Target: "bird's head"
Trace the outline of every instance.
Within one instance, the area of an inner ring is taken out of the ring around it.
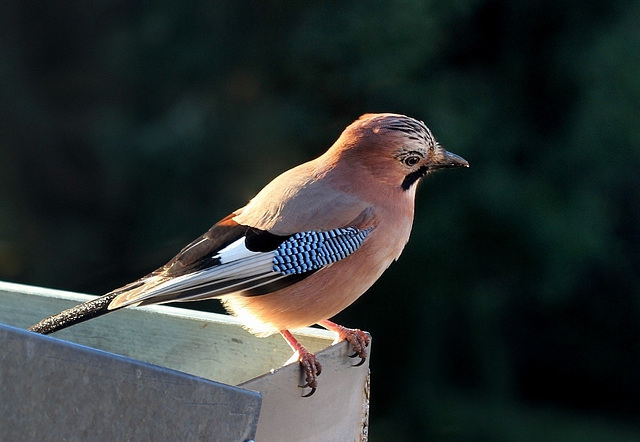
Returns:
[[[447,151],[438,143],[429,129],[424,123],[413,118],[397,114],[383,113],[381,114],[365,114],[345,129],[341,136],[330,150],[335,155],[348,157],[349,162],[356,163],[370,171],[378,181],[405,190],[412,189],[421,178],[430,172],[438,169],[469,166],[468,162],[459,156]]]

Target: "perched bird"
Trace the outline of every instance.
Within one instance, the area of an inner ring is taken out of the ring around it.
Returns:
[[[350,343],[363,363],[367,355],[368,335],[360,330],[343,327],[328,320],[363,294],[400,255],[409,238],[414,214],[414,200],[418,181],[428,173],[441,168],[469,167],[466,160],[443,149],[423,122],[403,115],[385,113],[364,115],[347,127],[335,143],[321,156],[281,174],[260,191],[247,205],[231,213],[182,250],[167,264],[138,280],[105,295],[45,319],[28,330],[46,334],[123,307],[218,298],[230,312],[238,317],[249,331],[263,337],[279,331],[293,349],[303,369],[309,396],[315,391],[322,364],[291,335],[289,330],[317,324],[335,332]]]

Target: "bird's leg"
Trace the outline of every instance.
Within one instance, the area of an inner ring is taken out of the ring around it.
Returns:
[[[324,320],[317,323],[326,329],[337,332],[340,340],[345,340],[351,344],[354,350],[354,354],[348,357],[354,357],[359,356],[362,360],[354,366],[361,366],[365,361],[367,357],[367,351],[366,347],[369,345],[370,339],[368,333],[358,329],[351,329],[340,325],[328,320]]]
[[[280,333],[287,342],[294,352],[294,358],[296,358],[304,371],[306,384],[299,386],[303,388],[311,387],[311,391],[302,397],[308,397],[314,394],[317,388],[317,378],[320,374],[322,369],[321,365],[314,354],[310,352],[299,343],[288,330],[280,330]]]

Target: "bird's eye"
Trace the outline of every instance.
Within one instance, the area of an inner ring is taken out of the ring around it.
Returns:
[[[403,159],[403,163],[407,166],[412,167],[419,163],[420,159],[420,157],[416,155],[410,155]]]

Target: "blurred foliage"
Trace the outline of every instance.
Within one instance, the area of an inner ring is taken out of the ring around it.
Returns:
[[[419,189],[414,233],[403,255],[367,295],[339,316],[338,321],[370,330],[374,336],[371,440],[577,440],[639,440],[640,384],[640,77],[640,5],[637,1],[529,2],[519,0],[314,2],[82,1],[39,2],[9,0],[0,16],[0,158],[0,279],[94,293],[104,292],[150,271],[224,215],[243,204],[275,175],[324,151],[347,124],[364,112],[391,111],[425,120],[445,147],[469,160],[472,169],[431,175]]]

